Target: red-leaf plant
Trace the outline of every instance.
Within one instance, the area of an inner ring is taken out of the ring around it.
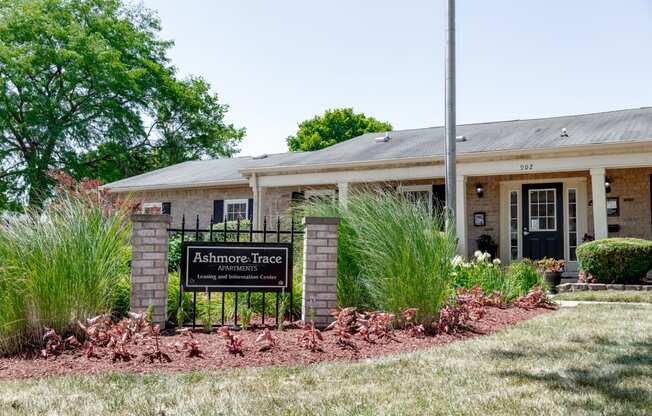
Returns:
[[[277,339],[268,328],[264,328],[264,329],[257,337],[255,342],[260,345],[258,351],[262,352],[271,350],[273,348],[277,345]]]
[[[325,330],[334,330],[337,340],[337,344],[343,348],[347,348],[357,350],[357,346],[351,337],[356,331],[358,325],[357,321],[360,314],[358,314],[355,307],[348,307],[343,309],[333,309],[331,315],[336,319]]]
[[[81,345],[73,334],[65,339],[58,335],[54,329],[49,328],[45,328],[46,331],[43,338],[46,343],[45,347],[40,352],[42,357],[46,359],[51,356],[56,356],[60,354],[68,348],[79,348]]]
[[[95,347],[107,347],[111,349],[111,357],[113,362],[118,361],[129,361],[135,356],[128,351],[127,347],[130,342],[137,344],[142,341],[145,337],[152,334],[152,329],[144,314],[138,314],[130,312],[128,317],[115,324],[114,325],[108,315],[101,315],[87,320],[87,324],[78,323],[80,327],[85,334],[87,341],[84,345],[83,351],[88,358],[93,357],[98,357],[95,351]]]
[[[195,338],[192,331],[188,328],[184,328],[176,331],[185,337],[183,344],[175,343],[174,346],[177,352],[183,351],[187,351],[187,357],[190,358],[196,357],[203,358],[203,353],[201,349],[201,345],[199,341]]]
[[[304,325],[302,334],[298,336],[298,340],[303,347],[313,352],[322,352],[323,350],[321,346],[323,339],[321,332],[315,327],[314,320]]]
[[[244,356],[243,348],[244,342],[244,338],[238,335],[234,335],[229,329],[228,327],[224,326],[218,330],[219,335],[224,338],[229,352],[232,354],[237,355]]]
[[[425,334],[425,330],[424,326],[420,324],[418,325],[413,321],[419,309],[415,308],[408,308],[403,311],[401,315],[403,319],[405,328],[408,330],[408,334],[412,337],[422,338]]]
[[[480,295],[482,291],[469,292],[463,288],[458,290],[455,300],[450,304],[441,309],[438,323],[436,325],[436,329],[440,332],[449,333],[455,333],[467,327],[469,322],[481,319],[484,315],[485,311],[485,307],[483,299]]]
[[[520,308],[527,309],[533,309],[542,307],[546,308],[550,308],[554,306],[554,305],[547,297],[543,289],[539,287],[535,287],[525,296],[519,298],[514,301],[514,305]]]
[[[150,333],[154,340],[154,346],[148,346],[148,350],[143,355],[150,360],[150,364],[157,360],[161,363],[165,362],[171,362],[172,360],[169,355],[161,350],[159,341],[160,331],[160,325],[154,325],[151,329]]]
[[[372,343],[378,340],[383,340],[388,341],[393,340],[399,342],[397,338],[394,335],[392,324],[394,320],[395,316],[390,313],[376,312],[372,311],[358,318],[358,334],[366,341]],[[375,339],[370,338],[374,335]]]

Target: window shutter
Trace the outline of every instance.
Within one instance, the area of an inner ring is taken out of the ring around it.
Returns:
[[[214,200],[213,213],[213,221],[216,223],[220,223],[224,221],[224,200]]]
[[[171,202],[163,202],[162,205],[162,214],[171,214]]]
[[[253,208],[254,210],[253,198],[249,198],[248,201],[248,219],[249,221],[253,221]]]

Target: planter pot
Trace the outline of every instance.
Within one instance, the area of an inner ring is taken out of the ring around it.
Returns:
[[[552,294],[556,293],[557,291],[556,287],[561,283],[561,279],[562,273],[560,272],[551,272],[548,271],[544,272],[544,279],[545,281],[548,285]]]

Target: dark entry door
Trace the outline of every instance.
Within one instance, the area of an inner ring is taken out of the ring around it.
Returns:
[[[523,256],[534,260],[549,257],[560,259],[564,257],[563,210],[563,183],[545,183],[543,184],[524,184],[522,189],[523,207]]]

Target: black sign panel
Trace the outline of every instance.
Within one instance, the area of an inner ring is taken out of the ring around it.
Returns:
[[[181,271],[181,278],[184,291],[194,292],[215,291],[271,291],[275,292],[290,291],[292,286],[292,245],[285,243],[224,243],[202,242],[184,242],[182,248]]]

